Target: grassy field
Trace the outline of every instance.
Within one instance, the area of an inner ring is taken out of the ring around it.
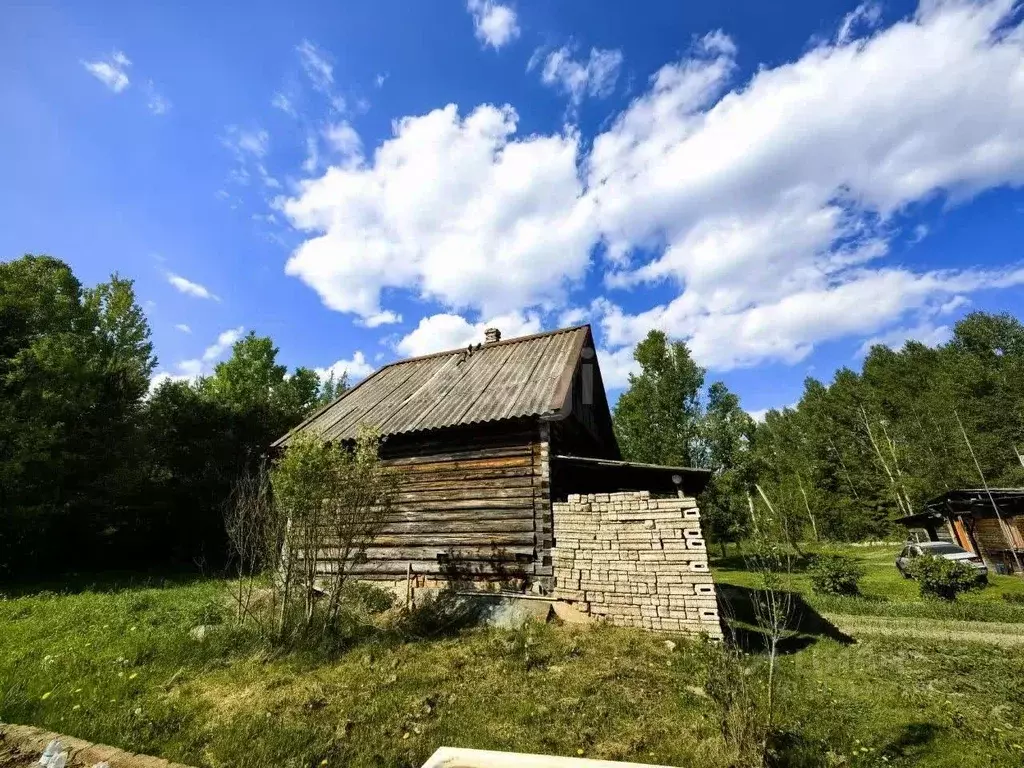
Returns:
[[[109,586],[59,593],[34,591],[0,600],[0,720],[34,725],[199,766],[418,766],[441,745],[560,754],[714,768],[729,766],[734,757],[722,734],[723,708],[707,694],[708,673],[722,650],[696,640],[667,647],[663,636],[625,629],[534,626],[518,630],[476,629],[455,636],[413,641],[388,633],[370,633],[335,655],[268,653],[254,636],[223,622],[223,583],[210,580]],[[1024,760],[1024,653],[1018,648],[930,639],[869,637],[855,644],[810,636],[799,650],[783,657],[777,716],[789,766],[1019,766]],[[872,589],[887,590],[880,552],[869,553],[880,565],[871,578]],[[220,625],[198,641],[188,631],[199,624]],[[900,579],[900,603],[919,604]],[[739,662],[755,670],[764,660],[750,655]],[[721,576],[735,582],[748,575],[724,570]],[[971,604],[1001,606],[978,595]]]
[[[954,603],[920,598],[917,582],[903,577],[893,563],[903,545],[862,547],[846,545],[830,547],[823,550],[853,556],[864,564],[867,573],[861,583],[862,597],[819,596],[813,593],[808,575],[799,571],[793,574],[793,585],[815,609],[823,613],[966,621],[995,622],[1024,622],[1024,579],[1012,576],[989,575],[989,584],[985,588],[963,594]],[[726,558],[712,558],[712,567],[717,582],[742,587],[756,587],[759,576],[744,569],[743,557],[733,555]]]

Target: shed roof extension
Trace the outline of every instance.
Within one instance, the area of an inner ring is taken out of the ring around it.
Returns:
[[[385,365],[274,443],[274,447],[286,446],[297,432],[311,431],[329,440],[353,439],[361,425],[375,426],[384,436],[509,419],[555,415],[563,409],[584,346],[594,346],[589,324],[407,359]]]

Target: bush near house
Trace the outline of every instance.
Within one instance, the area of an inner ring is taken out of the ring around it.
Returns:
[[[975,569],[960,562],[938,557],[919,557],[911,563],[910,574],[918,583],[922,596],[932,596],[953,602],[959,594],[979,587],[979,582]]]
[[[859,583],[866,573],[865,567],[855,558],[845,555],[834,553],[824,553],[815,556],[809,568],[809,574],[814,592],[820,594],[854,596],[860,594]]]

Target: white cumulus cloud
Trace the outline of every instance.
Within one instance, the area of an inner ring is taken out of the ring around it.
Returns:
[[[513,313],[491,317],[488,321],[472,323],[458,314],[442,313],[423,318],[415,329],[400,340],[396,346],[397,351],[407,356],[416,356],[465,347],[471,344],[483,343],[485,328],[496,328],[501,332],[503,340],[538,333],[543,329],[538,315]]]
[[[279,110],[292,118],[298,118],[298,113],[291,98],[287,95],[281,92],[275,92],[272,97],[271,104],[274,108]]]
[[[324,138],[330,148],[345,159],[359,157],[362,148],[361,139],[351,124],[345,121],[327,125],[323,132]]]
[[[541,79],[544,84],[557,88],[567,95],[572,106],[578,106],[587,95],[602,98],[609,96],[613,91],[623,59],[622,51],[591,48],[588,59],[574,59],[571,47],[566,45],[545,55],[541,67]],[[536,65],[538,59],[534,58],[531,62],[531,68]]]
[[[314,88],[322,92],[329,92],[334,83],[333,65],[329,56],[309,40],[303,40],[296,49],[305,72]]]
[[[157,115],[163,115],[170,111],[172,105],[171,101],[157,90],[152,80],[148,80],[145,88],[147,99],[147,107],[152,114]]]
[[[393,138],[383,143],[366,163],[331,167],[322,177],[301,182],[298,195],[280,203],[293,226],[310,234],[288,259],[286,270],[315,289],[328,307],[368,319],[381,315],[381,291],[386,288],[406,288],[455,308],[473,307],[490,316],[540,303],[556,304],[563,300],[569,280],[581,278],[587,269],[593,233],[577,169],[579,138],[573,134],[513,138],[518,117],[512,108],[484,105],[463,118],[453,104],[423,116],[397,121]]]
[[[850,335],[871,334],[969,285],[971,291],[1013,283],[1013,273],[916,273],[884,266],[894,216],[910,204],[943,192],[955,203],[984,188],[1024,183],[1024,38],[1019,27],[1006,29],[1012,3],[928,3],[914,16],[864,38],[816,47],[794,62],[758,72],[749,82],[726,94],[733,68],[733,47],[705,39],[705,52],[661,69],[650,87],[595,143],[589,161],[588,193],[593,197],[603,241],[622,266],[608,277],[609,285],[626,287],[666,281],[679,287],[678,296],[667,304],[632,316],[613,313],[607,320],[616,344],[633,344],[653,325],[689,340],[702,363],[725,368],[773,359],[794,362],[806,356],[817,342]]]
[[[108,57],[92,61],[83,61],[82,63],[86,70],[115,93],[121,93],[130,86],[130,80],[127,73],[132,63],[122,51],[116,51]]]
[[[227,127],[222,143],[238,157],[241,158],[248,155],[258,159],[264,158],[269,150],[269,133],[261,128],[243,129],[235,125]]]
[[[200,357],[182,360],[176,363],[174,368],[176,372],[164,371],[159,371],[155,373],[150,382],[150,394],[166,381],[195,381],[200,377],[210,375],[213,371],[214,365],[226,356],[236,342],[242,338],[244,328],[240,326],[221,332],[213,343],[206,347]],[[176,326],[180,331],[183,326]]]
[[[858,29],[870,29],[877,25],[881,17],[881,6],[875,2],[866,2],[859,5],[852,11],[845,16],[837,34],[836,38],[839,43],[849,42],[855,35]]]
[[[347,107],[346,100],[334,90],[335,82],[333,59],[329,54],[308,39],[303,39],[296,48],[302,67],[310,83],[314,90],[325,96],[333,111],[338,112],[345,112]],[[274,104],[280,109],[282,105]]]
[[[168,272],[165,276],[169,283],[180,292],[198,298],[216,301],[220,301],[219,297],[214,294],[207,288],[201,284],[195,282],[174,273]]]
[[[316,373],[324,380],[333,375],[336,381],[344,375],[350,385],[363,379],[373,372],[374,368],[366,359],[364,353],[357,350],[350,359],[340,359],[331,365],[324,368],[315,368]]]
[[[477,39],[484,45],[499,49],[519,36],[520,32],[516,13],[510,6],[488,0],[468,0],[467,9],[472,16]]]
[[[455,105],[396,121],[393,136],[357,162],[337,164],[280,203],[291,224],[307,234],[285,268],[316,290],[328,307],[368,320],[391,310],[382,305],[382,292],[397,288],[441,303],[453,317],[568,310],[574,301],[568,287],[585,277],[597,251],[608,289],[635,291],[635,308],[652,285],[667,301],[628,313],[611,301],[599,301],[604,344],[616,359],[614,379],[629,371],[625,350],[655,326],[688,340],[701,363],[722,369],[774,360],[796,363],[824,340],[881,337],[900,328],[915,328],[941,308],[972,293],[1024,283],[1021,269],[916,270],[894,263],[893,251],[905,240],[900,215],[919,202],[939,197],[953,206],[988,188],[1024,185],[1024,26],[1011,0],[928,0],[912,15],[881,29],[872,5],[837,23],[837,34],[788,62],[759,68],[748,80],[737,80],[737,45],[721,30],[711,31],[680,59],[658,69],[645,90],[584,150],[576,130],[519,136],[514,108],[483,105],[462,114]],[[431,345],[403,339],[408,350]]]
[[[873,346],[880,345],[899,351],[908,341],[915,341],[930,347],[935,347],[948,341],[952,335],[952,330],[948,325],[936,323],[930,320],[926,320],[912,327],[903,327],[895,328],[881,335],[870,338],[863,343],[857,353],[858,357],[867,355]]]
[[[226,330],[220,333],[214,343],[206,347],[201,357],[179,361],[176,366],[180,376],[192,379],[211,374],[214,364],[224,358],[236,342],[242,338],[244,327],[239,327]]]

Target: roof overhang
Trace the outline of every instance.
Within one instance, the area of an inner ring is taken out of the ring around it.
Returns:
[[[579,468],[584,471],[603,473],[610,483],[633,487],[637,490],[650,490],[656,492],[669,492],[680,490],[689,495],[695,496],[704,491],[710,481],[712,474],[711,470],[697,468],[662,465],[569,455],[555,455],[550,458],[562,465]]]
[[[1001,515],[1012,516],[1024,513],[1024,488],[1010,488],[972,489],[968,488],[951,490],[926,502],[924,506],[927,512],[945,516],[974,513],[986,514],[995,512],[992,508],[993,502],[999,509]]]
[[[893,522],[909,527],[922,526],[929,527],[927,526],[942,524],[946,517],[937,512],[927,511],[898,518]]]

